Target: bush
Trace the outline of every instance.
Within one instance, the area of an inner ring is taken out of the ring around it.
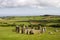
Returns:
[[[52,25],[48,25],[51,27],[60,27],[60,24],[50,24]]]

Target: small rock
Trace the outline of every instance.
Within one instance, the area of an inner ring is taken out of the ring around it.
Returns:
[[[49,34],[53,34],[53,32],[49,32]]]

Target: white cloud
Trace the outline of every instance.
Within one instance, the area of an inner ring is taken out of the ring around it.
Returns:
[[[46,7],[59,7],[60,9],[60,0],[0,0],[0,7],[12,7],[25,6],[30,6],[39,8]]]

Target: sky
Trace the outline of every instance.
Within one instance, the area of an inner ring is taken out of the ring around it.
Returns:
[[[0,0],[0,16],[28,16],[41,15],[49,14],[50,15],[60,15],[60,0]]]

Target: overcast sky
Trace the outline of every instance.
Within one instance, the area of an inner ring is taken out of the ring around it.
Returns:
[[[60,0],[0,0],[0,16],[24,16],[28,15],[26,16],[35,15],[42,15],[46,14],[55,15],[60,15]]]

